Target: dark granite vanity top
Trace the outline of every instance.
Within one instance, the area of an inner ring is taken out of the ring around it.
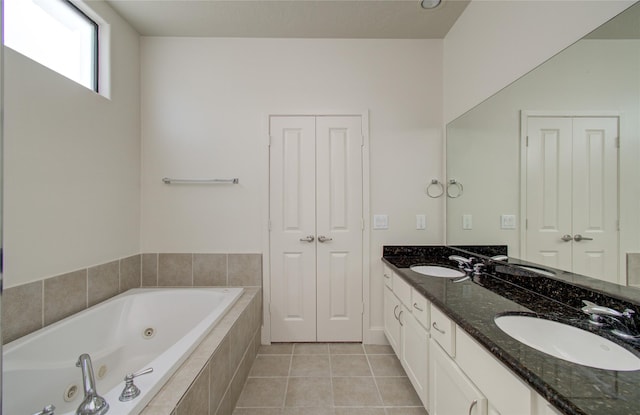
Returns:
[[[592,327],[588,322],[587,316],[580,310],[583,299],[621,310],[625,307],[640,310],[636,304],[546,277],[507,265],[498,264],[479,276],[473,276],[471,280],[455,283],[449,279],[424,276],[408,269],[413,264],[425,264],[456,265],[447,259],[451,254],[469,256],[451,247],[384,247],[383,261],[391,266],[394,271],[445,313],[458,325],[553,405],[560,413],[574,415],[623,415],[640,414],[640,371],[614,371],[591,368],[558,359],[529,347],[512,338],[498,328],[494,321],[495,316],[502,313],[533,313],[540,317],[563,322],[600,334],[640,356],[640,345],[622,341],[602,330]]]

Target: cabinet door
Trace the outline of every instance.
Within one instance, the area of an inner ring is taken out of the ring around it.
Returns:
[[[398,316],[402,308],[402,306],[391,290],[385,286],[384,291],[384,329],[386,337],[397,356],[401,357],[400,341],[401,337],[401,327],[399,323]]]
[[[405,311],[402,316],[401,320],[402,324],[402,356],[401,361],[406,373],[422,402],[425,407],[428,407],[428,357],[429,339],[428,332],[420,325],[415,317],[409,313]]]
[[[447,354],[434,340],[430,341],[429,360],[430,371],[429,380],[429,415],[487,415],[487,400]]]

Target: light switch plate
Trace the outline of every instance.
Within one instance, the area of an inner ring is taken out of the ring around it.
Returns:
[[[506,215],[501,215],[501,229],[516,229],[516,215],[504,214]]]
[[[464,214],[462,217],[462,226],[464,230],[471,230],[472,228],[472,215],[470,214]]]
[[[388,229],[388,215],[384,214],[375,214],[373,218],[373,229]]]
[[[419,230],[425,230],[426,228],[426,215],[424,214],[417,214],[416,217],[416,229]]]

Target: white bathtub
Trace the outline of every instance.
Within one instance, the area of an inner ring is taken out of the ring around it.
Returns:
[[[137,414],[145,407],[166,381],[242,294],[242,288],[181,288],[171,289],[153,288],[130,290],[113,298],[10,343],[3,347],[3,413],[7,415],[32,414],[51,404],[56,405],[55,415],[73,414],[84,397],[81,370],[75,364],[82,352],[91,355],[98,393],[105,398],[110,406],[109,415]],[[152,366],[154,372],[136,378],[135,383],[141,390],[140,396],[129,402],[120,402],[118,398],[124,386],[124,378],[127,373],[136,372]],[[72,400],[67,397],[74,388],[77,392]]]

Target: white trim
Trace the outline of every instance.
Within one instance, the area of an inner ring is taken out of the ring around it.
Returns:
[[[362,232],[362,299],[364,307],[362,318],[362,335],[363,343],[378,344],[387,344],[382,327],[367,327],[370,323],[370,308],[371,304],[370,291],[370,209],[370,148],[369,125],[369,109],[361,111],[296,111],[272,112],[263,117],[263,129],[266,133],[265,156],[267,172],[264,178],[263,207],[262,233],[263,237],[263,323],[261,335],[261,344],[271,344],[271,339],[269,305],[271,296],[270,287],[270,235],[269,231],[270,209],[270,182],[269,178],[270,172],[269,154],[270,148],[270,117],[283,116],[295,117],[312,116],[318,117],[333,116],[357,116],[361,118],[363,139],[362,152],[362,211],[364,228]]]

